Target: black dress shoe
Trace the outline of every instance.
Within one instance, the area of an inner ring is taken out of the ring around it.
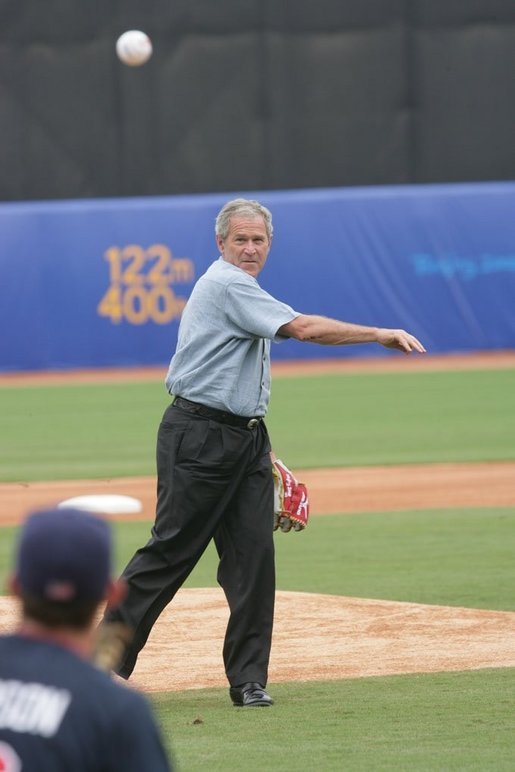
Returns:
[[[230,696],[234,706],[250,707],[257,706],[268,706],[273,705],[273,700],[260,683],[250,682],[238,686],[229,688]]]

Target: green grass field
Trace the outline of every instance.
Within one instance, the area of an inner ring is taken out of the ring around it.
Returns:
[[[299,468],[384,464],[515,459],[515,370],[457,372],[413,372],[274,379],[271,409],[267,422],[276,449],[289,466]],[[4,388],[0,389],[0,480],[43,480],[154,474],[154,446],[158,423],[169,398],[161,382],[142,383]]]
[[[196,690],[152,697],[164,733],[180,770],[304,770],[510,770],[515,768],[515,668],[344,680],[340,682],[269,684],[277,703],[272,710],[239,711],[230,706],[226,689]],[[515,370],[438,373],[400,373],[275,379],[268,425],[276,448],[291,467],[515,459]],[[300,534],[276,534],[278,589],[515,611],[515,511],[477,508],[326,516],[312,519],[308,530]],[[0,468],[3,481],[154,474],[154,436],[168,397],[160,383],[0,389]],[[148,536],[149,522],[115,523],[118,569]],[[186,586],[215,586],[216,564],[214,550],[208,549]],[[4,527],[0,544],[0,579],[2,584],[10,564],[16,529]]]
[[[473,672],[357,679],[345,681],[279,684],[272,689],[277,702],[271,710],[240,711],[226,706],[227,692],[217,689],[158,696],[154,702],[172,752],[184,772],[271,769],[285,772],[390,770],[459,771],[467,770],[500,772],[514,770],[513,717],[515,682],[515,670],[492,669]]]
[[[330,515],[312,519],[308,530],[299,534],[276,534],[278,590],[310,592],[443,605],[451,605],[515,611],[513,556],[515,552],[515,512],[505,509],[477,509],[343,515]],[[117,570],[121,570],[137,548],[148,539],[150,525],[148,521],[114,523],[117,552]],[[186,583],[186,587],[216,587],[216,552],[211,545]],[[0,544],[0,583],[5,587],[5,577],[17,529],[4,527]]]

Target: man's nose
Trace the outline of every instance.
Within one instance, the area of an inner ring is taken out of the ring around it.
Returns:
[[[245,246],[246,251],[251,253],[255,252],[255,246],[253,242],[252,241],[248,241]]]

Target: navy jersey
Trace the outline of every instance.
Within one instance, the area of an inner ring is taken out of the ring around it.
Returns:
[[[31,639],[18,635],[0,636],[0,769],[25,772],[123,772],[167,771],[171,769],[149,705],[143,696],[129,688],[114,682],[105,674],[63,647],[44,641]]]

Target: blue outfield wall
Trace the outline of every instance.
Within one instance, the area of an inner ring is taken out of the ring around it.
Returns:
[[[321,314],[359,323],[408,329],[421,339],[431,353],[515,348],[515,183],[412,186],[244,193],[271,207],[276,232],[269,260],[259,280],[263,287],[301,312]],[[214,217],[231,194],[174,197],[110,199],[0,204],[0,371],[87,367],[167,364],[175,346],[181,311],[197,278],[218,255],[213,235]],[[393,356],[377,346],[324,347],[291,341],[272,347],[275,360],[351,356]]]

